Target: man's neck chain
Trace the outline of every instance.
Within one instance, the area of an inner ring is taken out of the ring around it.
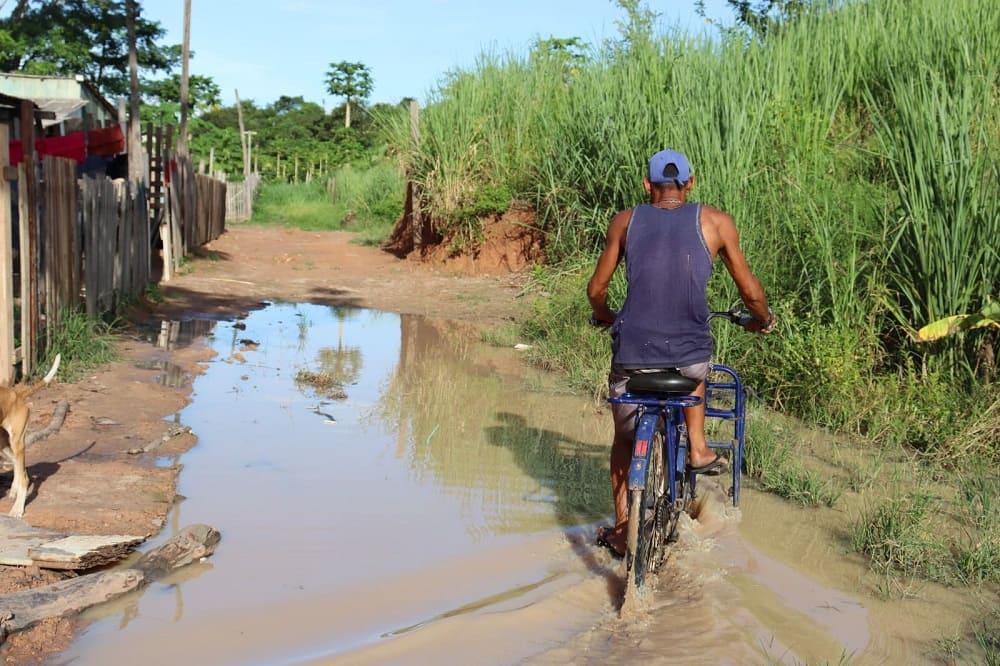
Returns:
[[[685,203],[683,200],[677,199],[663,199],[652,204],[654,207],[668,209],[673,209],[679,207]]]

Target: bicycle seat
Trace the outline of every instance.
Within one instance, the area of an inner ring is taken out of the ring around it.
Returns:
[[[700,384],[697,380],[685,377],[675,370],[650,373],[639,373],[630,377],[626,385],[626,392],[633,394],[652,395],[658,397],[676,397],[690,395]]]

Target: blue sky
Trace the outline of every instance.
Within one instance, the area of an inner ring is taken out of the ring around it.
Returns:
[[[192,0],[192,73],[210,75],[222,86],[224,103],[232,103],[234,87],[239,89],[241,97],[266,104],[283,94],[302,95],[329,108],[338,103],[325,92],[323,80],[329,62],[343,60],[364,62],[371,68],[376,86],[371,101],[395,102],[408,95],[422,100],[447,69],[470,64],[482,50],[525,50],[537,36],[578,36],[592,42],[615,34],[615,21],[622,14],[610,0],[502,0],[498,2],[467,0]],[[143,0],[146,15],[161,22],[168,31],[169,42],[181,43],[183,0]],[[650,0],[648,5],[661,14],[664,23],[701,31],[704,25],[694,12],[694,0]],[[710,17],[728,17],[724,0],[709,0],[705,3]]]

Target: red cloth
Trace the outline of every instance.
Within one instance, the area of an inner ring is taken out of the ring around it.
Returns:
[[[124,136],[119,126],[91,130],[85,143],[83,132],[75,132],[65,136],[37,138],[35,142],[36,155],[43,156],[47,155],[73,159],[82,163],[88,155],[108,157],[124,152],[125,146]],[[10,141],[10,165],[17,165],[23,160],[23,147],[20,140]]]

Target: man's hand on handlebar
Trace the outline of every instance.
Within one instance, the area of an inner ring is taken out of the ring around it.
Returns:
[[[768,321],[763,322],[753,317],[748,323],[743,326],[745,330],[766,335],[772,333],[776,328],[777,324],[777,320],[773,312],[770,312]]]
[[[611,326],[614,322],[617,316],[615,312],[607,307],[605,307],[599,310],[601,311],[595,310],[591,316],[590,321],[590,325],[606,328]]]

